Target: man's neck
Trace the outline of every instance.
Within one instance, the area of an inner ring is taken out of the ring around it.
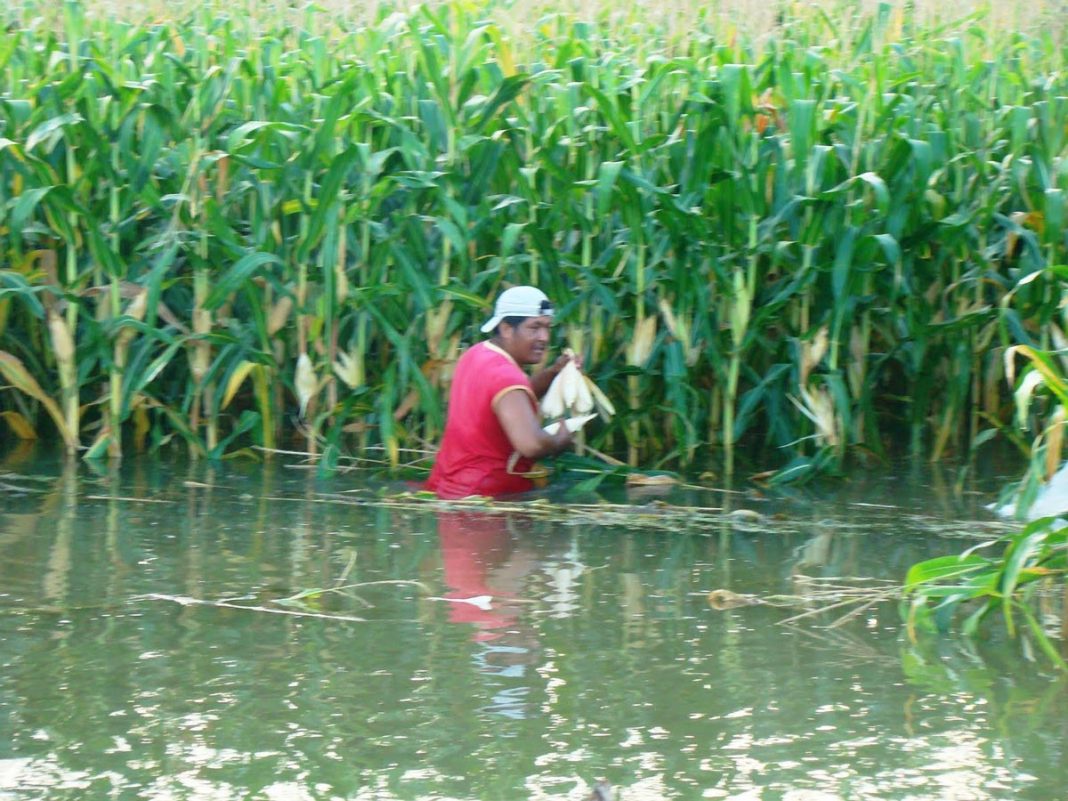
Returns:
[[[499,341],[495,339],[486,340],[485,345],[489,348],[505,356],[515,364],[521,367],[515,357],[511,354],[501,345]]]

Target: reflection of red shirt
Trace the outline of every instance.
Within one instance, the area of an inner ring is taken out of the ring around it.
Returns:
[[[459,359],[454,372],[450,392],[447,421],[440,449],[427,484],[440,498],[459,498],[471,495],[495,496],[526,491],[534,486],[528,478],[508,472],[508,462],[514,450],[493,409],[500,397],[509,391],[521,390],[527,393],[536,409],[536,401],[530,379],[510,355],[490,342],[482,342],[468,349]],[[513,473],[526,473],[533,467],[530,460],[521,457],[513,467]]]
[[[505,518],[471,513],[439,512],[438,526],[445,582],[449,590],[446,596],[450,600],[450,622],[475,624],[478,630],[473,638],[479,642],[494,639],[515,622],[515,613],[503,605],[510,596],[507,592],[490,586],[487,581],[487,573],[507,561],[513,549],[513,541],[507,530]],[[491,596],[491,606],[488,610],[462,601],[480,596]]]

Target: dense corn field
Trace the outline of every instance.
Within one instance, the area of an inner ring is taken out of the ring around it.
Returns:
[[[126,20],[68,5],[11,7],[0,48],[0,413],[14,436],[54,435],[93,458],[183,441],[193,453],[217,457],[249,446],[300,447],[329,458],[381,449],[393,464],[437,443],[452,362],[474,340],[495,294],[511,283],[537,283],[559,304],[559,342],[583,354],[590,374],[615,401],[620,415],[587,431],[590,445],[646,465],[715,462],[730,472],[738,449],[785,474],[838,465],[854,449],[883,454],[895,438],[927,458],[963,453],[1012,419],[1003,353],[1017,343],[1049,351],[1063,343],[1068,167],[1068,90],[1063,7],[1041,5],[1024,31],[980,15],[946,24],[894,3],[849,15],[783,4],[760,33],[697,14],[637,27],[624,15],[608,25],[533,9],[522,26],[515,6],[446,4],[345,20],[327,10],[232,12],[210,6],[166,19]]]

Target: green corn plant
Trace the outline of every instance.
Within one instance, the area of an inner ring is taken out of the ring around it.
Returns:
[[[876,452],[904,421],[915,453],[936,458],[970,449],[981,438],[980,421],[1005,426],[1002,349],[1018,343],[1048,350],[1060,296],[1049,271],[1064,262],[1064,54],[1053,23],[1044,31],[994,26],[995,11],[958,20],[904,14],[898,7],[827,12],[790,7],[760,44],[717,13],[695,8],[690,27],[650,19],[640,8],[550,16],[523,29],[493,0],[404,12],[272,8],[238,19],[219,4],[200,4],[151,24],[99,15],[91,2],[10,8],[0,42],[0,219],[4,259],[43,303],[38,316],[14,294],[0,298],[0,343],[58,406],[77,449],[84,431],[96,428],[88,455],[119,457],[126,441],[160,447],[178,437],[197,455],[222,455],[252,442],[271,448],[298,437],[310,453],[432,447],[440,433],[448,362],[477,336],[477,318],[506,284],[538,283],[559,303],[567,336],[626,412],[589,434],[591,446],[639,461],[719,462],[731,473],[739,457],[839,470],[855,445]],[[800,390],[829,392],[839,442],[813,451],[814,421]],[[0,413],[31,425],[54,419],[41,400],[11,386],[0,390]],[[799,383],[802,348],[826,327],[829,345],[824,360]],[[67,334],[73,346],[73,369],[56,358]],[[56,254],[50,270],[27,259],[42,251]]]
[[[961,624],[963,634],[974,636],[983,620],[1000,611],[1010,638],[1017,635],[1016,616],[1022,617],[1031,636],[1055,666],[1063,670],[1068,667],[1034,609],[1036,591],[1049,591],[1051,585],[1065,585],[1068,572],[1068,531],[1057,518],[1043,517],[1028,524],[1020,531],[972,548],[957,556],[938,557],[911,566],[906,581],[907,607],[903,608],[913,640],[921,628],[949,628],[959,608],[974,607]],[[1017,517],[1025,517],[1041,487],[1046,484],[1062,464],[1068,392],[1065,365],[1053,354],[1025,345],[1014,345],[1005,351],[1006,378],[1014,388],[1016,426],[1025,431],[1034,430],[1029,469],[1014,490],[1012,499],[1002,498],[1002,504],[1012,504]],[[999,547],[999,553],[986,557],[980,550]],[[1046,395],[1052,402],[1039,405],[1040,395]],[[1022,358],[1024,367],[1018,374],[1017,361]],[[1034,414],[1035,406],[1042,408],[1039,416]]]
[[[1034,607],[1037,592],[1048,591],[1051,584],[1064,584],[1068,569],[1068,530],[1051,518],[1042,518],[1028,524],[1019,532],[974,547],[959,556],[938,557],[912,566],[906,578],[903,611],[907,621],[910,639],[916,641],[921,631],[938,628],[945,630],[949,628],[958,612],[969,611],[961,625],[962,632],[970,637],[978,634],[982,623],[996,613],[1001,613],[1008,636],[1015,637],[1021,632],[1016,619],[1022,619],[1030,636],[1053,665],[1060,670],[1068,670],[1068,665],[1050,634],[1043,625]],[[1001,551],[993,556],[983,555],[980,551],[997,547]]]

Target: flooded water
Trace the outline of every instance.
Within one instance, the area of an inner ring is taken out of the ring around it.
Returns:
[[[985,494],[955,496],[936,474],[876,477],[823,491],[778,497],[689,490],[658,497],[617,493],[599,508],[590,496],[572,496],[501,514],[390,497],[399,489],[350,474],[325,481],[292,466],[233,464],[217,467],[137,461],[112,469],[8,458],[0,479],[0,800],[80,799],[384,799],[587,799],[596,781],[606,780],[623,801],[674,799],[1068,799],[1068,692],[1044,662],[999,639],[975,647],[951,637],[908,643],[895,602],[873,602],[917,560],[960,549],[998,529],[982,509]],[[836,627],[827,627],[850,609],[859,612]],[[852,604],[783,622],[852,599]]]

